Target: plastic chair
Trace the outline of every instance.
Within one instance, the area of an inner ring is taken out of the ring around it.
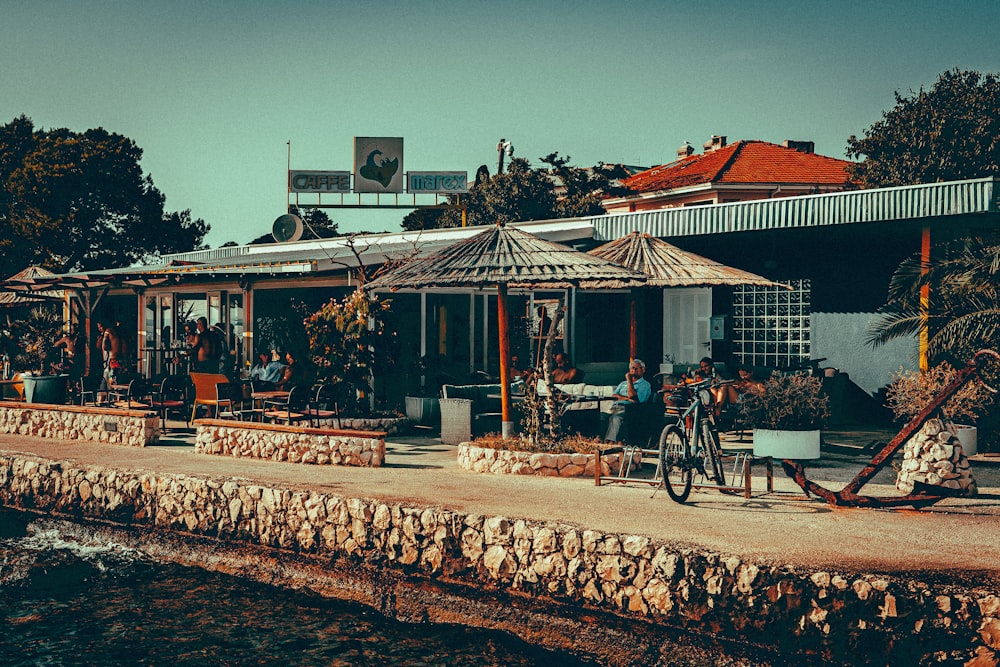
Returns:
[[[267,420],[277,423],[291,424],[303,421],[311,421],[309,399],[309,389],[303,386],[293,386],[289,391],[288,399],[284,401],[266,401],[263,417]]]
[[[317,387],[312,403],[306,408],[306,413],[309,417],[310,425],[316,426],[321,421],[329,419],[335,419],[337,428],[341,428],[339,409],[334,390],[334,386],[329,384],[324,384]]]
[[[224,374],[208,373],[200,373],[196,372],[189,375],[195,391],[192,408],[191,421],[196,419],[198,407],[202,405],[215,409],[215,415],[217,416],[219,412],[219,405],[216,385],[222,383],[229,383],[229,379]],[[231,398],[228,405],[232,409]]]
[[[188,377],[181,375],[171,375],[163,379],[157,391],[153,392],[150,403],[160,414],[161,421],[165,428],[166,420],[171,410],[184,416],[185,428],[190,425],[187,408],[188,402]]]
[[[143,378],[135,378],[129,381],[127,388],[124,392],[114,392],[114,397],[111,402],[115,407],[129,409],[142,409],[151,407],[152,392],[148,381]]]

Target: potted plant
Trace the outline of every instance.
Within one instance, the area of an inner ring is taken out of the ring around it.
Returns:
[[[945,361],[925,371],[900,371],[893,376],[893,380],[887,388],[886,403],[897,419],[907,421],[920,412],[948,384],[956,377],[958,371]],[[977,379],[967,383],[939,409],[944,422],[955,424],[955,432],[967,456],[976,455],[978,448],[977,428],[974,424],[986,406],[993,402],[994,396],[982,382]]]
[[[50,309],[40,306],[30,310],[27,318],[15,322],[13,327],[20,351],[15,357],[14,366],[25,369],[22,374],[26,403],[65,403],[67,375],[49,375],[47,369],[49,352],[62,331],[62,319],[59,314]]]
[[[829,416],[828,397],[822,393],[822,382],[820,378],[801,374],[784,374],[776,370],[765,383],[761,392],[749,392],[745,394],[741,405],[742,415],[748,427],[753,429],[754,455],[786,459],[814,459],[820,457],[820,432]]]

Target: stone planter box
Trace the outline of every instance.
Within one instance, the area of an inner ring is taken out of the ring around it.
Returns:
[[[0,405],[0,433],[64,440],[78,440],[128,446],[141,447],[158,442],[161,428],[160,419],[156,413],[150,411],[58,405],[11,403]]]
[[[461,468],[479,473],[568,477],[594,477],[594,462],[597,454],[573,453],[536,453],[501,450],[479,447],[467,444],[460,444],[458,450],[458,464]],[[601,457],[601,475],[609,475],[612,469],[618,470],[622,454],[614,454]]]
[[[385,432],[301,427],[253,422],[235,422],[230,420],[202,419],[195,422],[197,428],[195,446],[196,452],[207,454],[295,463],[368,467],[381,467],[385,458]]]

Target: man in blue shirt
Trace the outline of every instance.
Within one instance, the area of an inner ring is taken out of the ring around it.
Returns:
[[[644,379],[645,365],[641,359],[633,359],[625,376],[625,380],[617,386],[612,396],[615,400],[609,415],[608,429],[605,438],[609,441],[618,441],[624,420],[625,406],[631,403],[647,403],[652,395],[652,390],[648,381]]]

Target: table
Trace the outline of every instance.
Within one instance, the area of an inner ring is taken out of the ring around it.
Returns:
[[[277,403],[282,402],[287,402],[290,392],[288,391],[272,390],[274,391],[260,391],[251,393],[251,397],[255,404],[259,401],[261,408],[267,402],[273,402]]]

